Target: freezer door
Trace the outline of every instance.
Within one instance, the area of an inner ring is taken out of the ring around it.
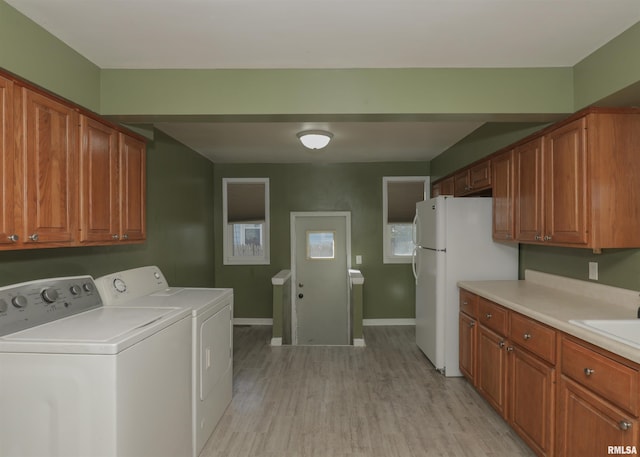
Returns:
[[[445,331],[444,327],[445,321],[445,312],[444,308],[445,298],[445,290],[444,277],[446,257],[445,252],[419,248],[416,253],[418,269],[418,276],[416,282],[416,344],[439,371],[445,368]]]
[[[425,201],[419,202],[416,207],[415,242],[417,246],[439,250],[444,250],[446,242],[445,218],[446,204],[445,198],[441,196]]]

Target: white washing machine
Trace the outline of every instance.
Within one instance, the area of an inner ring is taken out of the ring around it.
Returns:
[[[155,266],[147,266],[114,273],[96,279],[98,289],[106,306],[133,306],[138,307],[177,306],[191,311],[192,345],[192,380],[191,403],[192,457],[197,457],[200,453],[232,399],[233,307],[233,289],[169,287],[167,281],[159,268]]]
[[[0,288],[0,454],[4,457],[186,457],[191,455],[190,426],[190,323],[188,311],[178,307],[152,308],[104,307],[91,276],[79,276],[34,281]]]

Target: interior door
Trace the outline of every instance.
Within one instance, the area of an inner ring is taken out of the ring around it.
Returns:
[[[297,345],[350,345],[348,294],[348,256],[347,213],[339,215],[320,215],[294,215],[293,221],[294,237],[294,270],[295,274],[294,295],[297,337]]]

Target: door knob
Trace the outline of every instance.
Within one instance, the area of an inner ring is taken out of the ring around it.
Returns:
[[[299,284],[298,282],[298,287],[300,287],[300,288],[304,287],[304,284],[300,282]]]
[[[298,298],[302,299],[304,295],[301,293],[299,293],[298,296]]]

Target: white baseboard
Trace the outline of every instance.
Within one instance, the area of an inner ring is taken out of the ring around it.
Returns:
[[[260,325],[271,326],[273,320],[270,318],[233,318],[233,325]]]
[[[364,347],[366,346],[364,338],[354,338],[353,341],[353,346],[356,347]]]
[[[271,346],[282,346],[282,337],[275,337],[271,339]]]
[[[363,326],[406,326],[415,325],[415,319],[411,318],[401,318],[399,319],[363,319]]]

